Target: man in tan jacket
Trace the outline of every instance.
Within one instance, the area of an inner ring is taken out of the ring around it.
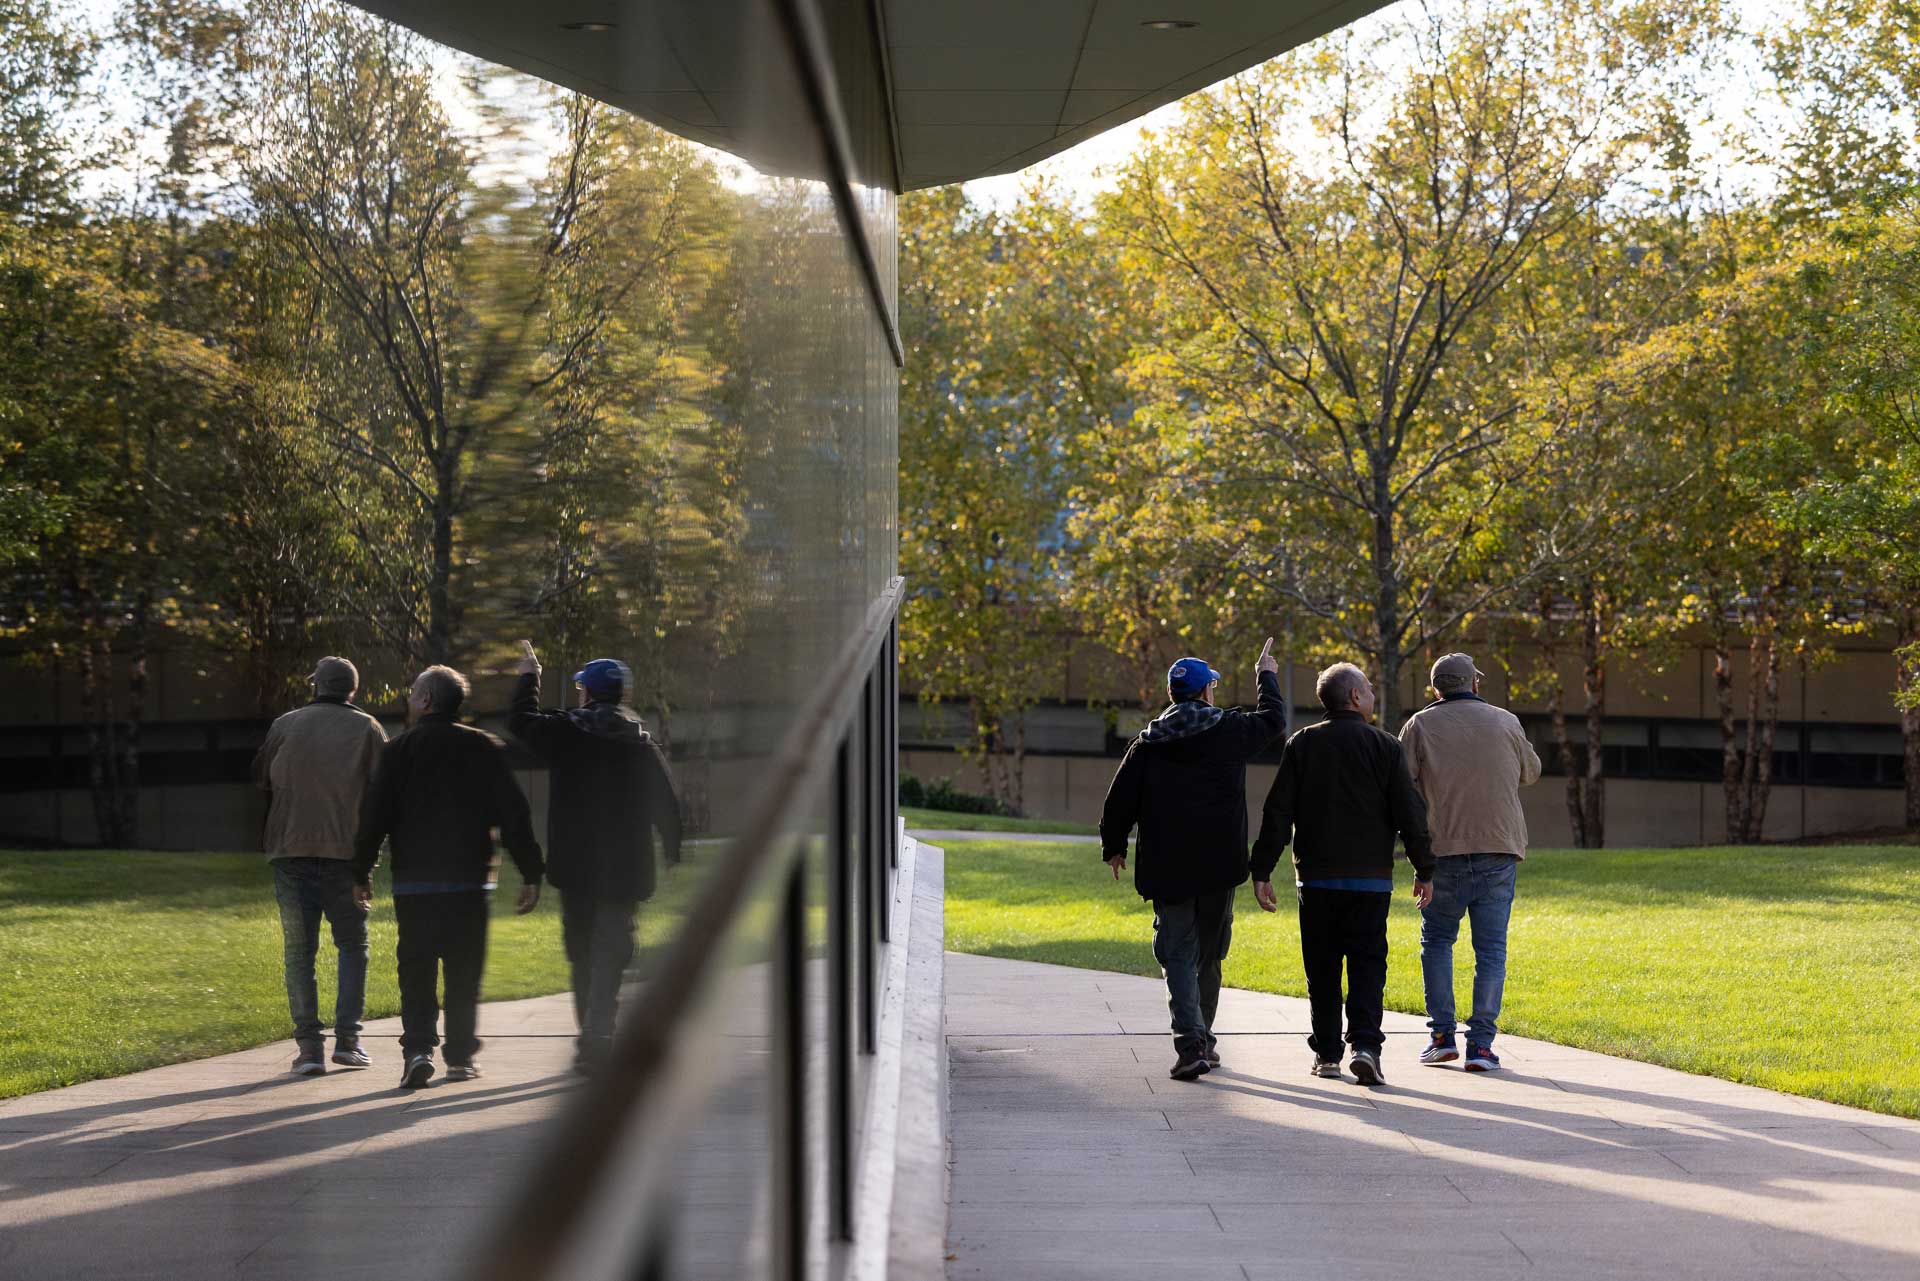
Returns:
[[[1466,653],[1446,654],[1434,664],[1429,678],[1437,700],[1410,718],[1400,734],[1408,766],[1427,805],[1436,868],[1428,901],[1422,905],[1422,965],[1431,1039],[1421,1055],[1422,1064],[1438,1065],[1458,1060],[1452,954],[1463,915],[1470,918],[1475,962],[1471,1015],[1467,1021],[1467,1071],[1498,1071],[1500,1064],[1492,1049],[1503,994],[1509,921],[1518,864],[1525,855],[1528,834],[1517,790],[1538,780],[1542,767],[1516,716],[1480,698],[1482,675]]]
[[[357,669],[346,658],[322,657],[309,679],[315,695],[310,703],[275,719],[252,765],[256,785],[271,794],[262,847],[271,863],[282,926],[285,978],[298,1052],[290,1071],[302,1076],[326,1072],[315,972],[321,918],[327,919],[338,954],[334,1064],[352,1068],[370,1067],[370,1058],[359,1044],[368,960],[368,897],[358,890],[350,867],[362,798],[386,740],[378,720],[350,703],[359,683]]]

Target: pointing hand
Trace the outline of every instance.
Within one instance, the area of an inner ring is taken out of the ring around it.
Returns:
[[[1274,642],[1272,637],[1268,637],[1256,663],[1256,672],[1278,672],[1278,662],[1273,657],[1271,652]]]
[[[520,640],[521,656],[515,669],[518,674],[533,674],[538,676],[542,670],[530,640]]]

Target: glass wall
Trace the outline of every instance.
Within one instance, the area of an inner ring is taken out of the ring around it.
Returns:
[[[702,952],[681,1046],[631,1050],[645,1084],[588,1083],[579,1101],[537,1105],[498,1083],[518,1121],[482,1148],[490,1172],[467,1197],[422,1208],[433,1250],[382,1271],[460,1271],[512,1214],[565,1137],[563,1104],[627,1123],[653,1088],[673,1090],[674,1120],[655,1146],[624,1130],[580,1159],[607,1186],[651,1189],[647,1202],[567,1236],[565,1265],[604,1271],[626,1250],[663,1275],[814,1275],[846,1239],[891,888],[897,456],[893,149],[870,6],[731,0],[699,7],[622,4],[588,22],[513,6],[237,2],[155,7],[145,27],[60,9],[44,35],[98,55],[70,86],[43,86],[46,191],[0,203],[0,349],[15,395],[1,424],[0,841],[0,860],[116,858],[95,849],[193,851],[223,896],[221,921],[264,966],[281,962],[256,755],[274,717],[307,703],[317,659],[349,657],[361,676],[354,700],[398,738],[416,672],[445,663],[472,683],[461,717],[498,735],[546,845],[550,770],[505,724],[523,638],[539,656],[544,705],[574,704],[573,672],[602,657],[628,665],[627,705],[670,760],[683,839],[639,915],[627,1009]],[[511,916],[519,874],[502,858],[484,996],[564,987],[555,894],[523,922]],[[156,974],[132,983],[126,1000],[178,1000],[183,1020],[231,1025],[225,1047],[287,1034],[285,1006],[237,1009],[222,991],[171,993]],[[257,1194],[289,1171],[221,1131],[233,1177],[191,1202],[236,1232],[254,1231]],[[345,1199],[268,1199],[277,1241],[334,1241],[363,1221]],[[371,1120],[359,1139],[399,1171],[457,1168],[463,1143],[418,1125],[414,1141]],[[397,1012],[389,850],[373,883],[370,1013]],[[62,1258],[99,1207],[8,1228],[20,1260]],[[34,1088],[145,1065],[50,1047]],[[0,1007],[58,963],[54,951],[18,951],[0,966]],[[88,1243],[99,1275],[136,1261],[138,1241],[104,1232]],[[480,1037],[509,1045],[516,1026],[482,1008]],[[319,993],[331,1018],[332,947],[322,940]],[[391,1089],[391,1042],[365,1090]]]

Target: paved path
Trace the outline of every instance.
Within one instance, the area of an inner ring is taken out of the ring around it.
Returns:
[[[908,829],[907,835],[926,843],[942,846],[955,842],[988,840],[994,841],[1098,844],[1101,838],[1096,834],[1070,833],[1002,832],[974,830]]]
[[[1193,1084],[1172,1083],[1163,985],[1143,978],[949,954],[947,1035],[952,1076],[952,1279],[1147,1281],[1390,1281],[1620,1278],[1863,1281],[1920,1279],[1920,1124],[1533,1041],[1501,1037],[1506,1072],[1481,1076],[1417,1066],[1420,1021],[1390,1013],[1385,1089],[1308,1077],[1304,1001],[1236,991],[1223,994],[1219,1028],[1225,1068]]]
[[[572,1012],[568,996],[488,1004],[480,1018],[482,1080],[399,1091],[398,1019],[377,1020],[367,1026],[375,1068],[303,1079],[290,1076],[291,1042],[0,1102],[0,1279],[273,1277],[417,1279],[453,1275],[479,1230],[506,1204],[545,1135],[544,1125],[571,1088]]]

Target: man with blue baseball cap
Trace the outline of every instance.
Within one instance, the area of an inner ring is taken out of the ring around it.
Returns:
[[[1245,765],[1250,758],[1285,733],[1287,717],[1269,637],[1256,663],[1258,698],[1256,710],[1222,709],[1213,700],[1222,675],[1199,657],[1181,658],[1168,669],[1168,707],[1133,740],[1110,786],[1100,826],[1103,857],[1117,880],[1126,866],[1128,835],[1137,827],[1135,886],[1154,908],[1155,952],[1168,986],[1176,1062],[1170,1073],[1175,1080],[1193,1080],[1221,1062],[1212,1028],[1222,980],[1221,964],[1230,944],[1233,895],[1249,874]]]
[[[570,966],[579,1037],[575,1069],[589,1075],[605,1061],[613,1034],[620,985],[634,951],[633,932],[639,903],[651,897],[656,886],[655,832],[667,862],[678,863],[682,843],[679,804],[665,755],[628,705],[632,676],[626,664],[611,658],[594,659],[573,675],[580,705],[570,709],[542,709],[539,703],[540,666],[530,641],[524,641],[508,730],[549,765],[549,879],[561,894],[563,940]]]

